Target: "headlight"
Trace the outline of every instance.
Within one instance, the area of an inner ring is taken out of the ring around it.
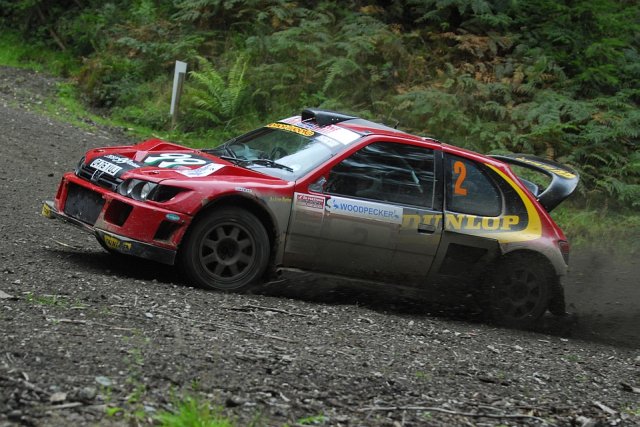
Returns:
[[[126,196],[135,200],[144,201],[148,199],[158,185],[158,184],[146,181],[139,180],[135,179],[131,179],[125,181],[119,185],[117,190],[119,194]]]
[[[142,200],[146,200],[149,195],[153,190],[156,186],[156,184],[150,182],[146,182],[142,187],[140,191],[140,197]]]
[[[135,179],[130,179],[123,182],[118,186],[116,191],[120,194],[126,197],[141,201],[145,201],[150,200],[158,202],[164,202],[168,201],[180,193],[189,190],[182,188],[157,184],[152,182]]]

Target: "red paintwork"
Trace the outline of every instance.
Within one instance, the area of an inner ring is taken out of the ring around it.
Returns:
[[[107,201],[94,227],[108,231],[140,241],[169,249],[176,250],[185,232],[195,215],[205,206],[216,199],[224,196],[238,194],[238,186],[261,192],[267,192],[284,197],[291,197],[293,185],[285,181],[243,168],[235,166],[231,163],[200,151],[156,139],[152,139],[133,146],[124,146],[92,149],[86,153],[86,162],[90,162],[94,158],[108,154],[118,154],[139,161],[151,153],[175,152],[196,153],[200,156],[210,158],[216,163],[225,164],[224,168],[209,176],[198,178],[188,178],[171,169],[147,166],[122,174],[123,179],[138,178],[153,182],[162,182],[167,185],[191,189],[179,194],[168,202],[137,201],[93,184],[76,176],[72,171],[64,175],[54,202],[56,210],[63,213],[69,183],[78,184],[100,194]],[[118,226],[105,220],[105,213],[113,200],[119,200],[134,207],[124,226]],[[169,241],[158,241],[153,238],[160,224],[168,214],[172,213],[180,215],[179,228]]]
[[[366,135],[353,143],[333,158],[294,183],[272,177],[241,167],[206,153],[157,139],[151,139],[136,145],[92,149],[86,153],[86,163],[97,157],[116,153],[138,162],[151,153],[182,152],[210,158],[216,163],[226,165],[222,169],[208,176],[196,178],[187,178],[173,169],[146,166],[124,173],[122,179],[137,178],[189,189],[169,201],[161,203],[151,201],[139,202],[79,178],[72,171],[64,175],[54,202],[57,212],[63,212],[69,183],[76,183],[100,194],[106,202],[94,227],[166,249],[177,250],[185,233],[195,216],[209,204],[226,196],[246,197],[260,204],[267,210],[266,197],[292,198],[294,191],[309,192],[309,185],[328,173],[333,166],[367,144],[382,139],[389,142],[400,142],[427,147],[495,166],[514,181],[531,200],[541,219],[543,233],[540,242],[530,242],[534,247],[552,245],[557,247],[558,241],[566,239],[563,233],[547,213],[530,194],[505,163],[471,151],[445,144],[433,139],[420,137],[401,132],[346,123],[337,125]],[[122,227],[106,220],[104,215],[115,199],[134,207],[128,219]],[[181,218],[176,222],[177,229],[168,240],[154,240],[154,235],[168,214],[177,214]],[[283,238],[288,224],[276,224]]]

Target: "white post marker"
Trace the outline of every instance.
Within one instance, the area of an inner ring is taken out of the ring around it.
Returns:
[[[187,67],[187,63],[180,61],[176,61],[174,76],[172,95],[170,110],[170,114],[172,117],[172,126],[175,127],[177,120],[178,111],[178,107],[181,95],[183,83],[185,78]]]

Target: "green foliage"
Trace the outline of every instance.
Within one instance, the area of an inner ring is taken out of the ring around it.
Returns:
[[[52,306],[65,307],[69,306],[69,301],[65,297],[61,297],[57,295],[36,295],[30,292],[26,294],[26,301],[35,304],[48,306]]]
[[[298,425],[324,425],[329,419],[328,417],[322,414],[319,414],[314,416],[310,416],[298,419],[296,423]]]
[[[185,111],[191,126],[203,128],[214,126],[221,126],[228,127],[236,120],[242,120],[251,108],[247,104],[247,83],[245,77],[248,61],[246,57],[239,56],[229,70],[226,76],[217,71],[210,62],[203,58],[199,58],[199,71],[193,71],[189,73],[190,80],[185,95]]]
[[[69,53],[53,51],[45,47],[38,43],[25,44],[19,33],[11,30],[5,31],[3,30],[0,34],[0,64],[14,67],[31,69],[39,71],[44,71],[56,75],[65,76],[72,75],[77,72],[79,66],[76,59],[72,57]]]
[[[185,84],[179,129],[193,138],[216,142],[260,123],[298,112],[301,107],[313,106],[350,112],[391,124],[398,122],[404,130],[435,136],[444,141],[484,152],[529,152],[570,164],[581,173],[583,204],[627,209],[640,207],[640,169],[638,155],[640,133],[640,5],[626,0],[538,0],[524,1],[454,0],[348,1],[234,0],[148,0],[96,2],[28,0],[0,0],[0,28],[17,29],[28,40],[84,59],[78,78],[81,90],[94,106],[108,108],[115,118],[159,131],[168,129],[168,104],[174,60],[188,61],[191,72]],[[0,61],[10,45],[0,39]]]
[[[154,417],[155,421],[161,426],[166,427],[233,427],[235,424],[229,419],[222,415],[220,408],[212,408],[209,403],[194,397],[187,397],[182,400],[174,403],[174,412],[165,411],[161,412]]]
[[[552,212],[552,216],[565,232],[572,245],[578,247],[587,247],[596,243],[599,248],[613,253],[640,254],[640,218],[635,211],[611,212],[596,206],[590,208],[578,207],[571,203],[565,203]]]

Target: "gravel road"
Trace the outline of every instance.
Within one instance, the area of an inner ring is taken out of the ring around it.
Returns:
[[[640,328],[637,260],[614,260],[591,251],[574,252],[574,266],[567,282],[567,300],[578,314],[574,322],[549,322],[544,331],[532,332],[502,329],[447,314],[427,314],[432,309],[420,301],[409,302],[378,291],[370,295],[303,275],[270,285],[259,294],[241,295],[218,293],[187,287],[172,268],[140,260],[113,257],[104,252],[92,236],[39,216],[41,200],[52,198],[62,173],[72,168],[84,151],[91,147],[132,142],[120,132],[88,124],[80,129],[37,112],[39,105],[55,91],[55,79],[38,74],[0,67],[0,390],[0,425],[58,426],[81,425],[150,425],[155,413],[172,408],[174,399],[190,395],[209,400],[242,425],[258,425],[405,426],[556,425],[561,426],[640,425]]]

